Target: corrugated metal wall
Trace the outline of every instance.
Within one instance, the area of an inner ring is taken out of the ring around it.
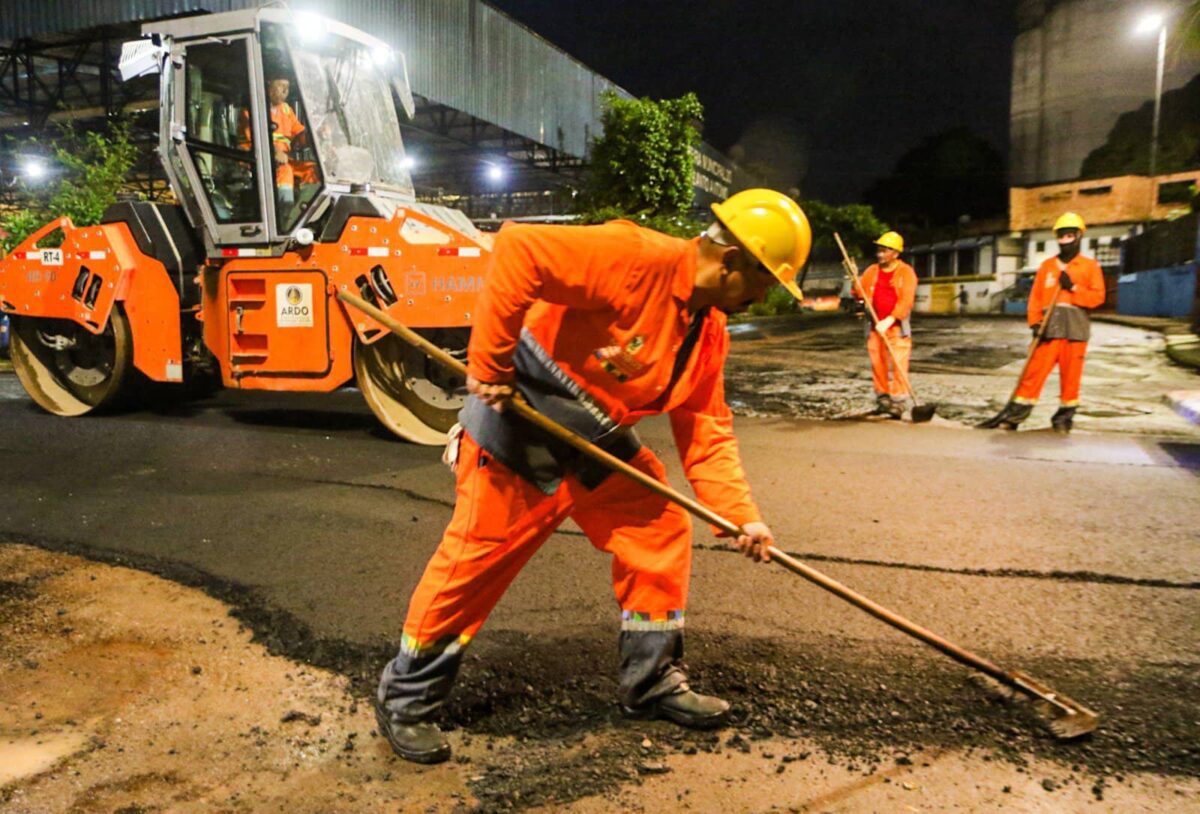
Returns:
[[[600,93],[620,89],[532,32],[479,0],[326,0],[320,4],[293,2],[293,8],[309,8],[364,30],[388,42],[406,55],[414,92],[576,157],[584,156],[588,141],[599,131]],[[93,0],[87,3],[64,0],[3,0],[0,4],[0,41],[198,12],[218,12],[257,6],[250,0]]]

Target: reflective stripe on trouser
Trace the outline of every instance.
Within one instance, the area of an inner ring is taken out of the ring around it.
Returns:
[[[882,340],[877,331],[871,330],[867,342],[868,351],[871,363],[874,389],[877,395],[888,394],[894,396],[908,396],[908,391],[900,381]],[[897,361],[907,381],[912,344],[912,337],[902,337],[898,326],[894,325],[887,331],[887,337],[891,345]],[[889,385],[889,372],[891,380]]]
[[[621,613],[621,701],[632,707],[669,693],[682,682],[682,632],[691,564],[691,520],[685,511],[624,477],[612,476],[590,492],[571,475],[549,496],[480,449],[469,434],[462,435],[457,466],[456,503],[451,520],[410,601],[400,653],[383,671],[378,698],[398,720],[420,721],[439,708],[449,694],[465,649],[516,575],[562,521],[571,516],[597,548],[612,555],[612,582]],[[644,446],[629,463],[665,481],[665,469],[654,453]]]
[[[1063,339],[1043,340],[1035,349],[1027,371],[1019,383],[1014,400],[1020,403],[1032,404],[1037,402],[1046,380],[1055,366],[1059,366],[1060,384],[1060,402],[1062,406],[1073,407],[1079,404],[1081,380],[1087,346],[1086,342]]]

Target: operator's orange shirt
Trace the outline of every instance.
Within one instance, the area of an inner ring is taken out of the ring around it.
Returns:
[[[897,301],[890,315],[898,322],[908,319],[913,310],[918,279],[914,270],[910,265],[898,260],[892,273],[892,286],[897,296]],[[873,298],[875,286],[881,272],[878,264],[872,264],[861,276],[861,282],[868,298]],[[861,295],[855,290],[855,298],[862,299]]]
[[[270,129],[273,146],[278,146],[290,154],[293,140],[298,136],[304,133],[306,129],[290,105],[285,102],[270,107]],[[242,150],[251,150],[252,142],[249,109],[241,111],[239,130],[239,145]]]
[[[271,135],[273,144],[281,146],[290,153],[293,139],[305,132],[305,128],[290,105],[284,102],[270,107]]]
[[[1058,303],[1088,309],[1096,308],[1104,303],[1106,291],[1102,269],[1095,259],[1077,254],[1066,266],[1066,271],[1074,286],[1072,291],[1062,291],[1059,296]],[[1059,272],[1057,257],[1051,257],[1042,262],[1034,279],[1027,305],[1027,320],[1031,327],[1041,322],[1044,310],[1048,307],[1058,286]]]
[[[580,386],[614,421],[630,426],[644,416],[668,413],[686,476],[702,501],[737,524],[759,521],[761,516],[751,497],[732,427],[732,413],[725,400],[723,368],[730,347],[725,314],[710,308],[688,362],[672,387],[671,382],[677,355],[692,322],[687,303],[695,284],[697,240],[676,239],[622,220],[599,226],[553,226],[506,224],[499,232],[473,324],[469,348],[468,373],[483,382],[500,383],[514,380],[513,354],[523,327],[548,352],[556,366]]]

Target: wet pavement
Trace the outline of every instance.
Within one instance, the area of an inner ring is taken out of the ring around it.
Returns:
[[[463,772],[488,809],[520,808],[602,794],[609,803],[640,785],[639,763],[666,761],[682,776],[710,759],[761,751],[790,755],[801,748],[838,765],[834,792],[847,800],[896,755],[971,748],[996,767],[987,794],[1026,788],[1028,760],[1058,766],[1040,804],[1053,811],[1059,782],[1069,776],[1088,799],[1163,783],[1193,792],[1200,768],[1194,711],[1200,650],[1200,447],[1195,428],[1161,405],[1162,394],[1196,375],[1165,363],[1152,333],[1099,324],[1084,382],[1083,430],[1065,438],[1046,431],[1052,397],[1021,433],[978,432],[963,425],[1000,405],[1012,385],[1027,332],[1014,320],[926,320],[918,323],[913,382],[947,417],[921,427],[889,421],[812,420],[859,411],[872,401],[860,326],[846,319],[772,322],[739,330],[727,381],[743,456],[758,502],[784,548],[864,593],[1007,666],[1025,669],[1102,712],[1102,729],[1085,745],[1059,745],[1035,728],[1028,710],[998,707],[965,681],[965,671],[777,567],[751,565],[697,527],[688,615],[689,661],[699,688],[720,691],[735,704],[737,725],[717,741],[624,723],[613,708],[616,621],[608,561],[569,526],[552,536],[501,601],[469,655],[460,691],[446,720],[459,739],[495,738],[495,752]],[[220,597],[271,651],[336,671],[364,696],[398,638],[409,594],[450,515],[453,488],[439,451],[396,442],[381,431],[355,391],[318,395],[225,392],[201,402],[68,421],[46,416],[22,397],[13,375],[0,375],[0,538],[140,567]],[[683,484],[665,420],[638,428]],[[802,770],[788,763],[797,780],[778,799],[805,800]]]
[[[846,316],[817,316],[804,318],[777,318],[733,325],[733,357],[728,375],[727,398],[740,414],[830,419],[856,416],[873,406],[873,391],[862,322]],[[914,346],[911,366],[912,384],[920,400],[938,405],[937,417],[967,426],[994,415],[1008,399],[1024,361],[1030,337],[1023,319],[975,317],[965,318],[917,316],[914,320]],[[1168,392],[1200,388],[1200,374],[1174,364],[1164,355],[1165,339],[1156,331],[1096,321],[1085,367],[1081,405],[1075,421],[1079,430],[1143,434],[1165,434],[1200,438],[1200,428],[1180,418],[1164,400]],[[1040,403],[1025,426],[1031,428],[1049,426],[1049,417],[1057,407],[1058,377],[1056,372],[1048,380]]]

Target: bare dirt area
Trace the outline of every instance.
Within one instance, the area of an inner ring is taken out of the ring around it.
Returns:
[[[419,811],[432,804],[448,809],[467,794],[461,775],[452,768],[425,770],[395,762],[383,741],[373,737],[371,710],[355,703],[344,678],[269,655],[221,603],[199,592],[150,575],[21,546],[0,547],[0,810],[21,813],[61,812],[362,811]]]
[[[3,545],[0,559],[0,810],[23,812],[282,811],[728,811],[1183,811],[1200,809],[1200,752],[1194,739],[1200,679],[1184,665],[1146,664],[1138,670],[1077,662],[1031,665],[1038,671],[1071,677],[1065,691],[1106,698],[1107,723],[1094,738],[1081,744],[1059,745],[1039,730],[1031,710],[993,699],[956,669],[914,648],[870,648],[830,640],[798,650],[785,642],[708,634],[696,637],[692,660],[696,680],[737,703],[735,725],[720,733],[688,733],[662,723],[626,722],[614,712],[612,671],[594,668],[611,660],[609,636],[590,631],[551,640],[499,633],[472,657],[449,715],[456,758],[440,767],[418,767],[395,759],[377,734],[365,699],[379,662],[378,648],[332,650],[276,623],[275,635],[335,672],[272,654],[239,620],[254,617],[254,608],[233,609],[198,590],[137,571],[19,545]]]

